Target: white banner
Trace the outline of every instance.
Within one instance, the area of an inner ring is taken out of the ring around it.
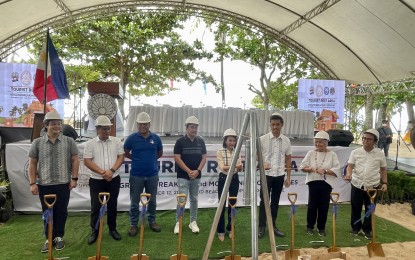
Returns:
[[[6,145],[6,163],[8,175],[11,182],[11,188],[14,206],[16,211],[41,211],[41,208],[38,196],[33,196],[29,190],[28,171],[28,159],[27,154],[30,147],[30,143],[13,143]],[[159,185],[157,197],[157,209],[160,210],[176,209],[177,181],[173,156],[173,144],[168,144],[164,146],[164,153],[160,160]],[[202,172],[201,186],[199,190],[199,208],[217,207],[218,202],[217,188],[218,180],[218,175],[216,157],[216,151],[222,146],[219,144],[207,144],[207,162]],[[82,154],[84,144],[80,143],[79,147],[81,154],[81,161],[79,175],[78,187],[72,190],[70,199],[69,208],[70,211],[90,211],[90,198],[88,181],[89,176],[83,163]],[[308,188],[305,183],[305,175],[302,171],[296,170],[292,170],[292,185],[288,188],[284,188],[280,203],[284,205],[290,205],[286,194],[289,192],[295,192],[299,195],[296,204],[307,204],[308,200]],[[127,158],[121,169],[121,187],[118,202],[118,211],[128,211],[130,203],[129,194],[129,172],[131,163]],[[350,184],[344,182],[341,177],[336,180],[333,192],[340,192],[340,197],[339,201],[350,201]],[[300,164],[307,152],[314,148],[310,146],[293,146],[292,166],[296,169]],[[345,166],[351,151],[355,148],[343,147],[331,147],[329,148],[337,153],[341,165]],[[238,198],[238,205],[244,205],[243,195],[244,187],[244,174],[242,171],[239,175],[240,184]],[[257,186],[258,204],[259,202],[259,176],[257,173]]]
[[[338,117],[337,119],[337,123],[344,124],[344,112],[345,90],[345,81],[341,80],[328,80],[306,79],[300,79],[298,85],[298,109],[309,111],[312,111],[315,115],[316,119],[320,117],[323,110],[328,110],[335,113]]]

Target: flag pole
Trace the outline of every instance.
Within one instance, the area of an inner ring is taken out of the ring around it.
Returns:
[[[43,106],[44,104],[43,110],[43,114],[46,114],[46,109],[47,93],[47,84],[48,72],[49,54],[49,27],[47,30],[46,45],[45,64],[44,79],[44,83],[43,100]]]

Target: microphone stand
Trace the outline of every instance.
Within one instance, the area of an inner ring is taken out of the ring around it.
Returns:
[[[394,170],[399,170],[398,165],[398,158],[400,143],[401,138],[402,140],[406,146],[409,151],[411,152],[411,150],[408,146],[404,141],[401,135],[401,109],[399,109],[399,130],[398,130],[390,119],[389,120],[389,121],[392,125],[395,130],[398,134],[398,137],[396,145],[396,150],[395,165]]]

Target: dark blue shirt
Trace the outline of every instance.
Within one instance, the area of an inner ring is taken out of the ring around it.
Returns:
[[[178,139],[175,144],[174,149],[174,154],[180,154],[183,161],[188,168],[192,170],[196,170],[199,166],[202,159],[202,155],[207,153],[205,143],[202,138],[198,136],[192,141],[185,135]],[[177,165],[176,166],[177,178],[189,179],[188,173],[186,172]],[[201,179],[201,173],[196,177]]]
[[[130,174],[133,176],[146,176],[148,177],[157,175],[159,170],[159,165],[157,161],[158,157],[158,152],[163,150],[162,142],[159,136],[150,132],[150,134],[146,139],[139,133],[137,132],[130,135],[126,140],[124,144],[124,149],[132,151],[131,152],[132,168]]]

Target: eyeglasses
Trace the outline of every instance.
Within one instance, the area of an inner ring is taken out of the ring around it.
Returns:
[[[100,130],[105,131],[110,131],[111,128],[109,127],[101,127]]]
[[[374,139],[365,137],[362,137],[362,140],[365,141],[374,141]]]

